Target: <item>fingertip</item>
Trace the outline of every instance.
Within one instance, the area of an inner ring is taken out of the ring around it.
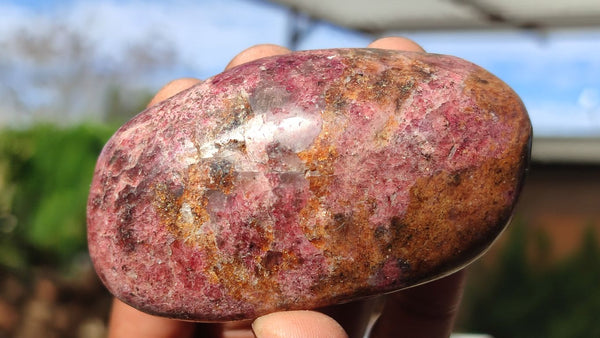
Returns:
[[[225,70],[232,68],[241,64],[255,60],[261,58],[270,56],[287,54],[291,52],[290,50],[284,47],[278,45],[272,44],[260,44],[248,48],[236,55],[229,63],[226,67]]]
[[[252,323],[252,328],[257,338],[299,338],[303,337],[326,338],[347,338],[348,336],[342,327],[334,320],[330,317],[322,313],[313,311],[287,311],[272,313],[258,318]]]
[[[420,45],[413,41],[407,38],[401,37],[384,37],[386,38],[381,38],[374,41],[367,46],[370,48],[386,49],[407,51],[422,52],[426,52]]]
[[[108,338],[141,337],[179,337],[183,338],[192,336],[194,329],[194,324],[190,322],[186,322],[154,316],[144,313],[126,304],[115,298],[113,304],[110,316],[108,331]]]
[[[201,82],[199,79],[193,78],[181,78],[172,81],[163,86],[151,100],[146,107],[149,107],[158,103],[173,96],[178,93],[195,85]]]

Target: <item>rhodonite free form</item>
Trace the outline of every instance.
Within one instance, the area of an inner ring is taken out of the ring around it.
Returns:
[[[217,321],[250,318],[277,310],[314,308],[404,288],[433,279],[465,266],[484,251],[507,224],[521,185],[529,151],[531,125],[519,97],[500,80],[479,67],[458,58],[430,54],[362,49],[344,49],[301,52],[263,59],[233,68],[142,112],[118,130],[99,156],[88,201],[88,236],[90,253],[100,278],[115,296],[143,311],[164,316],[202,321]]]

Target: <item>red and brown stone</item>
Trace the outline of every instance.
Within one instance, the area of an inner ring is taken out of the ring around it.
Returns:
[[[141,310],[165,316],[200,321],[218,321],[250,318],[278,310],[314,308],[404,288],[440,277],[465,266],[483,252],[507,224],[519,192],[530,151],[531,127],[525,108],[517,95],[496,77],[469,62],[449,56],[368,49],[345,49],[300,52],[258,60],[229,70],[144,111],[118,130],[99,157],[88,200],[88,238],[91,255],[100,278],[115,296]]]

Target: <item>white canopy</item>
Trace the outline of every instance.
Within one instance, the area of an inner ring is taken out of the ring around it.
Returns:
[[[314,19],[324,20],[341,26],[366,32],[375,33],[390,31],[462,30],[467,29],[472,30],[514,28],[545,29],[577,27],[600,26],[600,0],[459,0],[421,0],[411,1],[389,0],[271,0],[287,6]]]

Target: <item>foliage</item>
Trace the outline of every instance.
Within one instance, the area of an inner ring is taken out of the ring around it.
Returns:
[[[88,190],[97,157],[106,141],[114,131],[112,127],[84,125],[61,129],[50,125],[38,125],[25,130],[5,130],[0,132],[0,185],[2,198],[0,204],[0,266],[19,268],[29,265],[63,263],[86,249],[85,213]]]
[[[594,231],[590,228],[583,239],[583,245],[575,255],[561,262],[542,265],[528,258],[527,252],[534,246],[530,241],[533,236],[524,225],[515,224],[511,232],[511,236],[498,263],[492,270],[484,271],[470,288],[466,294],[467,323],[463,324],[466,330],[491,334],[494,338],[513,337],[549,337],[600,337],[600,329],[596,317],[600,310],[600,251]],[[536,254],[541,255],[547,254],[543,244]]]

